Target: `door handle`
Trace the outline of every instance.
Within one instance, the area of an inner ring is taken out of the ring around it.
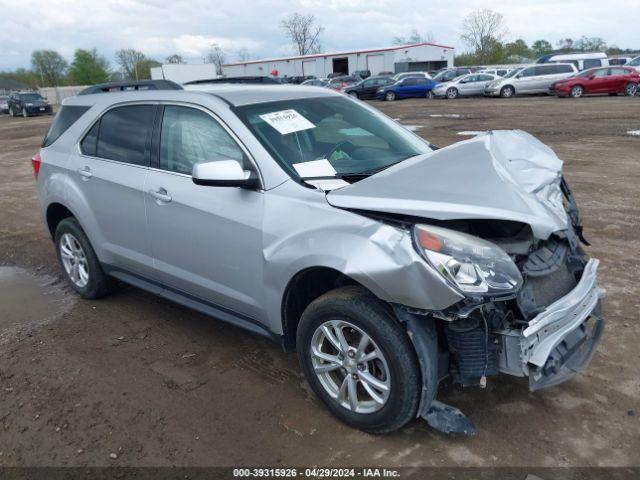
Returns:
[[[86,180],[90,179],[93,175],[90,168],[88,166],[84,166],[84,167],[78,169],[77,171],[84,180]]]
[[[162,203],[168,203],[172,201],[172,197],[171,196],[167,191],[167,190],[163,188],[159,188],[158,190],[149,190],[149,194],[159,202]]]

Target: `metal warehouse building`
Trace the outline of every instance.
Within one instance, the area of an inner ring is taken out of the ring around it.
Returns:
[[[248,61],[223,65],[223,72],[225,76],[265,76],[270,75],[282,77],[287,76],[308,76],[325,77],[331,73],[340,73],[349,74],[358,70],[370,70],[373,76],[384,71],[388,71],[396,73],[408,71],[431,71],[453,66],[454,54],[454,47],[426,43],[418,43],[377,49],[318,54],[280,58]]]

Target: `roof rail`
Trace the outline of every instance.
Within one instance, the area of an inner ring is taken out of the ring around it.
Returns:
[[[103,93],[138,90],[183,90],[182,86],[170,80],[141,80],[143,81],[120,82],[112,82],[101,84],[91,86],[79,92],[78,95],[86,95],[99,93]]]
[[[185,83],[184,85],[194,85],[205,84],[218,83],[251,84],[279,84],[280,82],[273,78],[266,76],[246,76],[244,77],[220,77],[212,79],[203,79],[190,81]]]

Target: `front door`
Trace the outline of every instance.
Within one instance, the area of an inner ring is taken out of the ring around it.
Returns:
[[[148,234],[151,242],[157,279],[164,285],[213,304],[256,319],[260,317],[260,307],[263,289],[263,264],[262,241],[263,193],[235,187],[215,187],[194,185],[191,176],[192,168],[196,163],[233,159],[239,161],[247,169],[249,162],[246,154],[219,121],[207,111],[187,106],[165,105],[161,127],[155,136],[157,169],[151,169],[147,180],[145,200],[148,220]]]

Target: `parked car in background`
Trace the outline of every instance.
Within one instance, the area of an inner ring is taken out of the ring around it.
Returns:
[[[5,95],[0,95],[0,113],[9,113],[8,100],[9,102],[9,96]]]
[[[623,56],[621,57],[612,57],[608,58],[608,62],[610,66],[619,66],[627,64],[628,62],[632,60],[632,57],[629,57]]]
[[[395,83],[391,77],[383,76],[376,76],[374,77],[370,77],[354,85],[347,87],[342,92],[361,99],[367,99],[376,98],[377,90],[382,87]]]
[[[500,76],[484,73],[473,73],[461,76],[449,82],[438,83],[432,90],[434,98],[444,98],[453,99],[462,96],[466,96],[483,95],[486,86],[490,83],[501,78]]]
[[[359,77],[351,76],[341,76],[335,77],[330,79],[330,80],[326,86],[331,89],[341,91],[349,86],[354,85],[363,80]]]
[[[305,81],[301,83],[301,85],[310,86],[314,86],[325,87],[329,83],[329,79],[324,79],[314,78]]]
[[[640,56],[634,58],[625,64],[625,66],[631,67],[638,71],[640,71]]]
[[[439,71],[433,78],[433,80],[439,83],[442,82],[447,82],[452,80],[462,75],[472,73],[472,70],[469,68],[450,68]]]
[[[432,78],[430,74],[426,72],[414,71],[416,72],[403,72],[395,74],[392,78],[396,81],[403,80],[401,79],[412,77]]]
[[[496,69],[483,69],[476,72],[477,73],[484,73],[494,75],[501,77],[503,77],[513,70],[513,68],[500,68]]]
[[[571,53],[573,54],[546,55],[541,57],[536,60],[536,64],[553,63],[573,63],[579,71],[599,67],[609,66],[609,62],[605,53]]]
[[[11,95],[8,102],[9,114],[14,117],[21,115],[25,117],[43,114],[52,114],[52,108],[49,102],[36,92],[19,92]]]
[[[371,72],[368,70],[357,70],[351,73],[352,76],[356,76],[361,78],[364,79],[368,78],[371,76]]]
[[[382,71],[377,74],[377,76],[393,76],[394,74],[394,72],[388,71]]]
[[[638,85],[640,82],[640,72],[630,67],[619,66],[615,67],[600,68],[587,70],[567,79],[554,82],[549,89],[550,94],[562,97],[570,96],[576,98],[591,94],[625,94],[631,96],[635,96],[638,91]]]
[[[375,97],[382,100],[391,101],[398,99],[414,97],[428,98],[432,98],[432,90],[436,84],[434,80],[422,77],[409,77],[392,84],[378,88]]]
[[[522,67],[509,73],[504,77],[491,82],[485,89],[484,96],[499,96],[505,98],[510,98],[517,94],[530,94],[547,93],[551,84],[557,81],[570,77],[578,72],[577,67],[571,63],[553,63],[549,64],[539,64]]]
[[[332,79],[337,77],[348,76],[344,73],[340,72],[332,72],[327,75],[327,78]]]
[[[216,78],[195,80],[183,83],[186,85],[199,85],[223,83],[242,84],[249,84],[278,85],[282,83],[280,78],[269,76],[254,76],[232,77],[226,77],[222,76]]]

